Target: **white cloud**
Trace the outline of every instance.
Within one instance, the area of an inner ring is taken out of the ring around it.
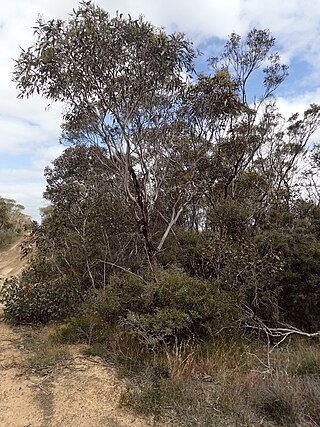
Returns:
[[[25,205],[25,213],[35,219],[39,220],[39,207],[43,206],[42,194],[45,187],[45,181],[43,177],[43,173],[40,171],[35,171],[27,169],[0,169],[0,195],[3,197],[15,199],[18,203]]]
[[[60,144],[61,145],[54,145],[46,147],[39,147],[35,153],[33,163],[33,167],[34,169],[43,171],[45,167],[50,165],[53,160],[60,156],[65,148],[65,147]]]
[[[315,91],[310,92],[306,92],[298,95],[284,98],[285,97],[277,97],[277,104],[279,109],[285,118],[289,118],[292,114],[296,113],[302,113],[309,108],[311,104],[315,103],[315,100],[320,99],[320,88]]]
[[[9,116],[0,116],[0,133],[2,137],[0,141],[0,152],[7,154],[22,154],[33,153],[37,145],[42,145],[49,142],[50,133],[45,127],[35,124],[31,124],[21,119],[20,120]]]
[[[242,5],[242,18],[246,23],[247,30],[253,26],[260,28],[268,28],[276,38],[277,43],[282,46],[281,52],[283,60],[290,63],[294,57],[309,62],[314,68],[314,73],[313,78],[316,78],[319,85],[320,81],[320,74],[318,71],[318,65],[320,58],[319,42],[320,34],[320,28],[319,23],[320,13],[319,2],[312,0],[270,0],[266,2],[251,0],[243,0]]]
[[[277,103],[279,110],[283,116],[287,119],[294,113],[298,113],[302,116],[304,112],[310,107],[310,104],[314,103],[314,99],[320,99],[320,87],[317,91],[313,92],[309,92],[293,97],[284,98],[280,97],[277,99]],[[320,128],[312,135],[309,142],[309,146],[311,146],[315,143],[319,143],[320,139]]]

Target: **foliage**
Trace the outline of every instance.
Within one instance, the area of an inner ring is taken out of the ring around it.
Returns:
[[[281,261],[280,268],[271,276],[266,275],[263,279],[265,288],[268,289],[276,294],[279,315],[281,320],[312,331],[318,330],[320,326],[319,310],[317,308],[320,302],[319,283],[320,272],[319,268],[320,250],[320,243],[306,226],[304,221],[300,222],[296,221],[293,227],[289,229],[271,230],[265,232],[260,235],[257,240],[263,251],[267,249],[272,251]]]
[[[181,34],[168,35],[143,19],[134,20],[121,14],[112,19],[105,11],[89,2],[82,2],[68,21],[54,20],[47,22],[39,20],[35,31],[37,42],[22,54],[16,64],[14,77],[22,97],[38,92],[52,101],[63,101],[66,105],[63,139],[73,143],[101,144],[105,146],[109,155],[109,167],[122,187],[122,192],[131,215],[139,228],[150,262],[155,254],[154,239],[154,226],[151,221],[167,168],[172,169],[177,156],[175,148],[170,149],[171,141],[176,141],[181,133],[181,126],[177,119],[181,93],[185,86],[182,75],[192,73],[195,53],[191,43]],[[172,211],[173,216],[178,219],[180,198],[178,198]],[[159,184],[152,194],[148,189]],[[164,240],[167,226],[162,232]],[[169,149],[171,155],[164,158]],[[79,74],[79,63],[83,69]]]
[[[62,318],[73,308],[75,308],[83,296],[77,288],[72,283],[68,282],[68,278],[63,276],[50,279],[46,276],[46,281],[40,281],[36,280],[34,272],[30,269],[25,271],[20,279],[14,278],[6,280],[1,290],[1,302],[4,303],[4,317],[8,322],[16,324],[35,323],[46,323],[51,320]]]
[[[0,231],[0,249],[4,249],[5,248],[13,242],[19,236],[11,230],[7,230],[5,231]]]
[[[22,212],[24,208],[22,205],[18,204],[13,200],[0,197],[0,248],[5,247],[13,241],[20,235],[31,227],[31,219],[26,215]]]
[[[46,197],[51,203],[50,211],[45,215],[40,229],[37,234],[38,238],[38,246],[41,252],[49,257],[59,251],[60,256],[55,258],[58,268],[66,274],[71,274],[86,287],[98,287],[107,282],[112,264],[126,265],[134,269],[139,261],[131,258],[131,251],[137,251],[142,247],[134,236],[128,235],[134,226],[123,200],[116,197],[119,186],[111,171],[106,171],[104,166],[108,161],[106,150],[98,147],[87,148],[81,147],[69,148],[59,158],[54,161],[52,168],[47,168],[45,172],[47,179]]]
[[[153,346],[192,336],[207,337],[232,326],[245,325],[249,313],[271,326],[283,322],[311,331],[319,330],[319,204],[315,174],[319,167],[319,150],[315,147],[310,156],[310,139],[320,125],[320,106],[313,104],[302,114],[294,114],[287,120],[278,111],[274,97],[276,90],[289,73],[274,48],[275,40],[268,30],[252,29],[244,38],[232,33],[219,58],[209,58],[210,70],[207,74],[196,73],[195,62],[198,53],[184,35],[167,33],[141,18],[134,20],[119,13],[114,17],[90,2],[81,2],[68,21],[39,19],[35,28],[35,43],[20,54],[13,74],[21,98],[39,93],[51,102],[62,101],[64,105],[62,141],[71,146],[46,170],[47,186],[45,196],[51,204],[35,234],[40,261],[33,264],[28,282],[36,295],[45,292],[49,302],[55,285],[59,296],[66,295],[65,301],[59,300],[52,306],[58,315],[90,295],[91,311],[96,311],[105,324],[123,328]],[[262,85],[252,97],[248,90],[253,79],[260,79]],[[312,197],[306,199],[300,173],[303,168],[306,188]],[[49,314],[42,315],[42,308],[34,318],[49,319]],[[15,292],[23,292],[23,277],[20,287],[16,284]],[[312,167],[308,172],[305,160],[309,156]]]
[[[216,333],[221,329],[230,327],[240,314],[239,310],[235,305],[237,294],[229,292],[220,293],[218,300],[214,283],[189,276],[178,270],[166,271],[158,270],[155,282],[150,276],[148,282],[137,276],[127,273],[123,273],[112,276],[108,284],[102,289],[94,290],[87,294],[85,302],[78,307],[77,315],[69,320],[69,329],[65,331],[66,339],[69,335],[68,331],[70,328],[70,339],[78,340],[93,343],[98,342],[99,332],[104,339],[106,331],[109,327],[116,327],[123,332],[131,334],[139,340],[141,344],[154,351],[173,341],[178,342],[188,337],[198,336],[207,337]]]
[[[45,170],[47,182],[45,196],[51,205],[43,211],[43,223],[33,229],[37,255],[20,279],[7,280],[1,293],[6,320],[15,323],[47,322],[59,318],[68,318],[55,337],[59,342],[87,344],[86,353],[106,358],[131,380],[122,400],[139,411],[178,426],[209,425],[319,425],[320,392],[318,347],[314,344],[299,346],[294,339],[286,348],[262,344],[262,329],[283,326],[312,332],[320,329],[320,251],[319,146],[311,147],[310,140],[320,125],[320,106],[313,104],[302,114],[294,114],[286,121],[277,107],[274,94],[289,72],[274,49],[275,40],[268,30],[253,29],[244,37],[232,33],[219,58],[209,58],[210,70],[205,74],[195,72],[195,60],[198,53],[184,35],[167,33],[141,18],[135,20],[120,13],[113,17],[90,2],[81,2],[68,21],[39,19],[35,28],[35,43],[22,52],[16,63],[14,76],[21,98],[38,93],[52,102],[62,101],[64,105],[62,141],[70,147]],[[5,213],[18,209],[14,202],[0,199],[0,225],[10,222]],[[253,94],[252,80],[262,82]]]
[[[190,328],[192,319],[184,312],[175,308],[164,308],[162,309],[156,309],[154,313],[141,315],[129,312],[125,319],[123,319],[121,323],[135,336],[144,344],[148,347],[154,350],[174,336],[177,339],[184,331],[185,335]]]

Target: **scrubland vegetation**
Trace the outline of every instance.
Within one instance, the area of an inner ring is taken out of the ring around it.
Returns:
[[[198,53],[182,34],[169,35],[141,19],[135,21],[120,15],[113,18],[91,3],[82,3],[68,21],[37,22],[35,44],[20,54],[14,74],[21,97],[38,92],[51,101],[66,102],[62,139],[69,147],[45,172],[47,183],[45,196],[51,205],[43,212],[42,224],[34,227],[32,237],[37,244],[34,259],[19,279],[7,281],[2,292],[5,320],[14,323],[44,323],[64,319],[53,339],[60,343],[86,342],[88,354],[98,355],[118,366],[120,375],[128,377],[128,390],[123,396],[123,403],[158,420],[182,426],[315,426],[320,424],[320,359],[319,346],[320,314],[320,213],[318,177],[320,162],[320,148],[310,139],[320,126],[320,106],[312,105],[302,114],[285,119],[276,107],[275,92],[289,72],[274,50],[274,40],[267,30],[253,30],[243,39],[232,33],[220,58],[209,58],[210,70],[207,74],[196,73],[194,61]]]
[[[0,249],[4,249],[6,247],[29,229],[31,228],[31,218],[26,215],[22,212],[24,208],[22,205],[18,204],[13,200],[4,198],[0,196]]]

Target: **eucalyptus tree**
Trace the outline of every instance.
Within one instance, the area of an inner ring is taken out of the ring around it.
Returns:
[[[119,14],[114,17],[90,2],[82,2],[67,21],[39,19],[35,28],[35,43],[22,52],[15,65],[14,78],[21,97],[28,97],[37,92],[51,102],[62,101],[64,106],[61,142],[76,145],[96,145],[105,147],[104,155],[98,150],[93,153],[107,173],[101,175],[101,169],[97,167],[97,175],[111,177],[118,184],[109,188],[120,203],[125,203],[144,245],[149,262],[153,263],[173,228],[178,224],[198,229],[205,225],[208,206],[214,208],[225,200],[242,197],[251,178],[259,188],[254,195],[262,200],[275,189],[286,186],[297,162],[311,135],[318,125],[318,107],[314,105],[302,119],[293,115],[285,130],[281,129],[280,116],[272,109],[274,92],[287,76],[288,69],[273,50],[275,41],[268,31],[252,29],[244,39],[235,34],[231,35],[220,58],[211,58],[212,74],[195,74],[194,61],[198,53],[183,34],[169,34],[140,18],[136,20]],[[262,77],[261,94],[253,95],[251,81],[255,75]]]
[[[50,209],[43,217],[41,228],[43,239],[38,232],[38,245],[42,254],[55,261],[57,268],[75,275],[95,287],[106,283],[112,265],[126,266],[135,269],[139,258],[131,256],[137,252],[137,247],[144,252],[140,240],[134,230],[134,225],[120,185],[115,178],[113,173],[105,165],[110,163],[105,147],[90,147],[78,146],[65,149],[62,155],[55,160],[52,166],[45,169],[47,184],[44,196],[50,203]]]
[[[177,117],[187,82],[194,70],[193,63],[196,53],[191,43],[181,34],[167,35],[164,30],[155,27],[141,18],[136,20],[119,14],[113,18],[105,11],[89,2],[82,2],[77,10],[73,11],[68,21],[54,20],[46,22],[39,19],[35,28],[36,43],[22,51],[15,65],[14,78],[18,88],[20,97],[28,97],[37,92],[52,102],[62,101],[64,105],[62,141],[77,144],[96,144],[105,146],[112,164],[112,172],[121,184],[129,207],[144,241],[148,258],[151,262],[160,250],[169,232],[178,219],[186,201],[181,199],[181,192],[177,192],[174,199],[162,215],[165,226],[155,244],[151,218],[157,211],[157,203],[164,190],[163,184],[169,169],[180,168],[173,156],[178,150],[169,148],[180,139],[181,123],[177,125]],[[110,161],[104,167],[110,168]]]
[[[236,194],[236,184],[240,176],[252,166],[258,152],[265,142],[265,133],[269,131],[270,126],[265,129],[266,121],[265,117],[269,112],[268,105],[273,103],[273,96],[277,88],[288,75],[288,67],[281,63],[279,54],[274,51],[275,40],[268,30],[258,30],[254,28],[244,38],[235,33],[231,34],[220,57],[213,57],[209,59],[214,75],[231,82],[236,91],[242,106],[237,115],[228,115],[223,127],[215,127],[214,141],[215,149],[208,163],[209,176],[203,178],[207,185],[207,197],[211,206],[215,206],[219,200],[224,200],[229,197],[234,198]]]
[[[30,229],[32,224],[31,218],[27,215],[23,213],[24,207],[23,205],[19,204],[14,200],[5,198],[0,196],[0,249],[6,246],[16,239],[19,235],[23,234],[26,230]]]
[[[0,196],[0,231],[6,231],[10,230],[18,234],[22,232],[26,229],[31,225],[31,218],[23,213],[24,207],[23,205],[17,203],[15,200],[11,199],[4,198]]]
[[[208,203],[213,208],[228,199],[243,200],[250,199],[252,207],[250,217],[254,216],[254,210],[260,210],[285,193],[290,197],[294,192],[296,174],[302,164],[301,160],[306,152],[311,138],[320,125],[320,106],[313,104],[302,114],[293,114],[287,121],[281,114],[277,107],[276,98],[276,91],[288,76],[288,66],[282,63],[279,54],[275,50],[275,40],[268,30],[253,29],[244,37],[232,33],[220,57],[212,57],[210,61],[214,76],[229,82],[235,88],[241,108],[237,108],[237,114],[224,115],[225,119],[219,126],[210,127],[215,131],[210,135],[214,148],[201,169],[202,181]]]

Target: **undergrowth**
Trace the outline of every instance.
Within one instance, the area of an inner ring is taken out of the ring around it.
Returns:
[[[126,388],[121,397],[122,404],[141,414],[154,419],[157,424],[168,423],[173,426],[266,426],[317,426],[320,422],[320,407],[319,342],[296,339],[286,346],[275,349],[268,357],[268,347],[263,341],[242,333],[218,335],[213,339],[199,340],[193,338],[165,343],[155,351],[131,333],[116,326],[110,326],[99,331],[97,318],[89,320],[71,318],[68,324],[58,330],[55,336],[57,342],[71,343],[78,342],[87,343],[84,354],[99,356],[116,367],[119,377],[125,381]]]
[[[127,385],[121,399],[122,404],[161,423],[165,422],[173,426],[263,426],[267,427],[278,426],[316,426],[320,424],[320,342],[316,340],[310,341],[296,338],[270,350],[262,335],[250,333],[233,319],[239,318],[236,292],[220,290],[217,282],[193,278],[178,270],[161,272],[155,283],[130,275],[118,275],[113,277],[105,287],[87,293],[85,301],[70,310],[67,319],[55,332],[49,341],[37,341],[37,347],[29,362],[36,370],[58,362],[66,354],[63,349],[70,344],[85,344],[84,354],[100,357],[117,368],[118,375]],[[28,286],[26,274],[22,282],[10,282],[5,285],[6,299],[5,315],[8,321],[11,315],[26,321],[33,315],[46,320],[50,317],[49,308],[58,316],[65,308],[60,299],[66,293],[71,299],[75,296],[69,293],[68,282],[61,281],[57,287]]]

